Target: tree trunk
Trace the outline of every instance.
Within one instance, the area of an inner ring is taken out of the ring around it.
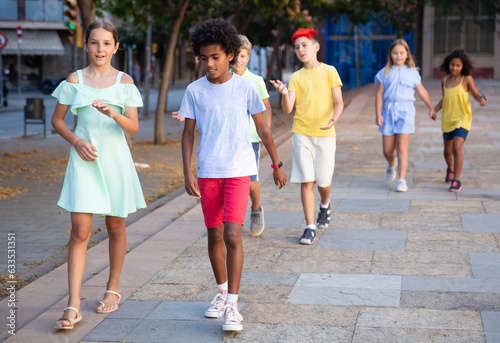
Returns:
[[[186,10],[190,0],[183,0],[177,4],[175,13],[173,13],[174,22],[173,23],[165,60],[158,97],[158,101],[156,109],[155,119],[154,140],[154,144],[161,144],[165,141],[164,134],[164,118],[167,101],[167,96],[169,84],[173,71],[174,54],[177,40],[181,25],[185,15]]]
[[[96,7],[94,2],[92,1],[94,0],[77,0],[78,6],[81,13],[82,23],[83,21],[83,27],[86,29],[90,23],[92,23],[95,19],[95,11]]]

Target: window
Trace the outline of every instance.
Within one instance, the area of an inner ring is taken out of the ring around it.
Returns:
[[[475,54],[480,54],[493,55],[493,51],[494,47],[492,43],[494,39],[495,25],[495,21],[494,16],[489,15],[482,1],[469,2],[463,2],[462,8],[456,5],[449,9],[445,8],[443,4],[436,7],[435,12],[434,45],[434,54],[444,54],[458,47],[464,48],[468,53]]]
[[[56,21],[58,22],[63,21],[63,5],[62,0],[25,0],[25,16],[26,20],[39,21]]]
[[[14,0],[0,0],[0,20],[18,20],[18,1]]]

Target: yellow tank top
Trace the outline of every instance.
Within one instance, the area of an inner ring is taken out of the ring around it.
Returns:
[[[444,92],[442,106],[442,132],[450,132],[461,127],[470,131],[472,118],[470,94],[465,91],[462,84],[464,77],[462,78],[457,86],[450,88],[443,86]],[[446,76],[444,80],[444,86],[446,83]]]

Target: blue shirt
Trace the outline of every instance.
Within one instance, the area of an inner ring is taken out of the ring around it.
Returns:
[[[233,73],[229,80],[221,84],[212,84],[204,77],[193,82],[187,88],[179,112],[179,116],[196,120],[197,127],[200,134],[200,139],[197,153],[198,177],[205,178],[227,178],[256,175],[257,169],[254,153],[250,138],[250,132],[249,115],[263,112],[265,108],[255,85],[250,81]]]
[[[403,102],[407,101],[411,102],[415,101],[414,90],[421,82],[421,78],[416,68],[409,68],[406,64],[399,68],[393,65],[387,74],[387,76],[384,76],[384,68],[377,73],[375,77],[375,84],[378,88],[378,82],[383,83],[384,89],[383,99],[385,103],[387,101],[396,102]]]

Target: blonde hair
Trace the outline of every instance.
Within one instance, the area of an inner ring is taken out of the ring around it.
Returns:
[[[247,50],[248,54],[250,55],[252,47],[252,45],[248,38],[244,35],[239,35],[241,42],[242,43],[240,49],[244,49]]]
[[[395,46],[400,45],[404,47],[407,53],[407,58],[405,62],[405,63],[409,68],[413,68],[418,70],[412,57],[409,47],[407,43],[404,39],[397,39],[392,42],[392,43],[389,49],[387,61],[384,71],[384,76],[386,76],[393,65],[393,62],[391,56],[392,50],[393,50]]]

